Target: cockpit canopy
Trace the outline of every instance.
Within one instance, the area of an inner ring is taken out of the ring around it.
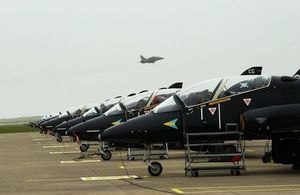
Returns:
[[[100,114],[100,111],[98,107],[94,107],[92,108],[82,115],[84,117],[96,116]]]
[[[97,116],[103,113],[104,113],[115,105],[120,102],[121,98],[122,97],[115,97],[117,98],[105,100],[104,102],[99,105],[101,106],[97,106],[93,107],[88,111],[81,116],[85,117],[88,117]]]
[[[152,91],[146,91],[142,93],[129,97],[127,97],[123,100],[121,102],[124,106],[128,112],[130,112],[143,109],[147,107],[156,105],[162,102],[173,95],[174,94],[180,90],[178,89],[158,89],[160,90]],[[105,113],[106,116],[121,114],[124,112],[124,111],[120,105],[121,104],[117,104]]]
[[[90,109],[90,107],[86,105],[82,106],[80,106],[71,108],[59,115],[59,118],[63,118],[69,116],[74,118],[82,115]]]
[[[120,96],[116,97],[117,98],[107,100],[100,104],[100,109],[101,113],[104,113],[110,109],[115,105],[121,101],[122,97]]]
[[[185,105],[187,107],[193,106],[216,100],[222,98],[240,94],[259,89],[265,87],[269,86],[271,80],[271,76],[252,75],[247,76],[242,76],[219,78],[210,80],[203,82],[181,91],[176,94]],[[173,97],[171,97],[153,110],[156,113],[175,111],[181,109],[181,106],[177,104]]]

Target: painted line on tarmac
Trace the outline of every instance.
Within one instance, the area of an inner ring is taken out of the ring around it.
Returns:
[[[34,179],[24,180],[24,182],[50,182],[65,181],[81,181],[77,178],[65,178],[61,179]]]
[[[50,152],[48,153],[52,155],[59,154],[80,154],[80,151],[65,151],[63,152]]]
[[[184,192],[177,188],[172,188],[171,190],[176,193],[179,194],[184,194]]]
[[[254,152],[254,150],[247,149],[246,152]]]
[[[78,163],[90,163],[101,162],[101,160],[85,160],[77,161],[74,160],[70,161],[60,161],[61,164],[72,164],[75,163],[73,164]]]
[[[127,176],[105,176],[99,177],[101,176],[93,177],[81,177],[80,179],[83,181],[106,181],[117,180],[132,179],[140,179],[141,177],[134,175],[131,175]]]
[[[67,148],[71,146],[67,145],[54,145],[48,146],[50,145],[46,146],[43,146],[44,149],[53,148]]]
[[[251,186],[225,186],[205,187],[200,187],[180,188],[172,188],[171,190],[176,193],[179,194],[196,194],[215,193],[232,193],[253,192],[273,192],[294,191],[300,191],[300,185],[257,185],[253,186],[249,185]]]
[[[33,139],[33,141],[42,141],[46,139],[44,138],[35,138],[37,139]]]

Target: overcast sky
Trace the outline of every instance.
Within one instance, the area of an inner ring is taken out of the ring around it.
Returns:
[[[253,65],[264,65],[264,74],[291,75],[297,71],[300,67],[300,1],[296,0],[153,0],[43,0],[0,0],[0,7],[0,118],[37,115],[41,115],[64,110],[69,107],[92,102],[100,102],[107,98],[119,95],[124,95],[146,89],[153,89],[169,85],[177,81],[183,81],[186,86],[211,78],[226,75],[238,75],[246,68]],[[139,64],[139,54],[149,57],[154,55],[166,58],[154,64]]]

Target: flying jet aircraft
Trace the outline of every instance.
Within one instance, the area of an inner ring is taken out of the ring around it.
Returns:
[[[62,136],[66,135],[67,136],[72,136],[67,133],[70,127],[74,126],[82,122],[84,122],[91,119],[101,115],[111,108],[116,104],[119,103],[122,97],[120,96],[118,96],[112,99],[108,99],[106,100],[97,107],[98,106],[93,107],[79,117],[64,122],[58,125],[54,128],[54,133],[58,134],[57,135],[57,140],[58,142],[62,142],[63,138]],[[74,140],[75,142],[75,138],[74,136]]]
[[[106,112],[100,116],[79,124],[72,127],[68,132],[73,134],[81,141],[98,141],[98,135],[106,129],[114,125],[117,125],[129,119],[137,116],[144,113],[153,108],[175,93],[175,92],[179,91],[182,86],[182,83],[176,83],[167,88],[165,88],[154,91],[149,91],[145,90],[134,96],[126,98]],[[103,150],[101,155],[104,160],[108,160],[111,158],[111,154],[109,150]],[[88,145],[83,145],[83,143],[80,148],[82,152],[88,150]]]
[[[272,149],[271,156],[274,163],[291,164],[298,168],[300,164],[300,95],[299,91],[300,87],[300,81],[297,77],[283,76],[266,76],[253,74],[233,77],[226,77],[209,80],[201,83],[179,92],[168,99],[158,106],[150,113],[131,119],[124,123],[108,128],[99,136],[102,141],[133,144],[145,144],[171,142],[184,142],[184,133],[203,132],[225,132],[230,124],[233,129],[243,133],[246,140],[268,139],[272,141]],[[148,168],[150,175],[160,175],[162,171],[161,165],[157,162],[151,162]],[[223,137],[224,141],[231,137]]]
[[[144,64],[145,63],[155,63],[156,61],[164,59],[163,57],[154,56],[149,58],[146,58],[141,55],[140,54],[141,61],[139,62]]]

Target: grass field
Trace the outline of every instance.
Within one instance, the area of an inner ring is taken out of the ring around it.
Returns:
[[[38,132],[39,130],[39,129],[28,126],[24,124],[19,124],[15,125],[0,125],[0,133],[11,133],[28,132]]]

